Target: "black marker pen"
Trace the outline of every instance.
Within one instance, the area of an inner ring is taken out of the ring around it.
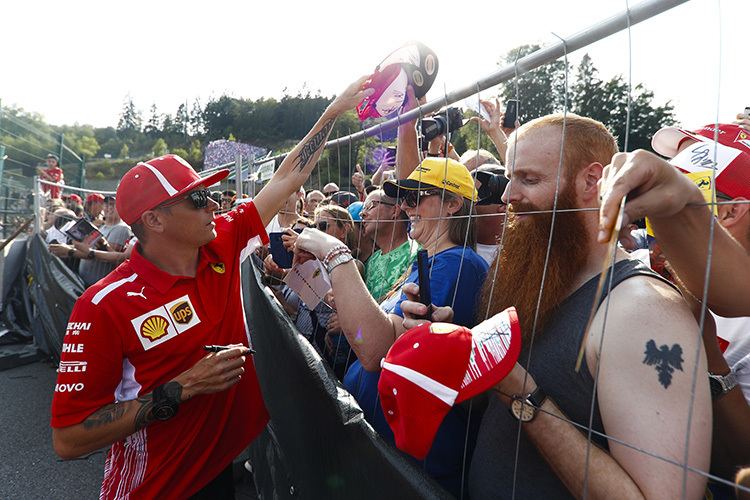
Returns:
[[[214,352],[218,352],[229,349],[233,348],[234,346],[211,345],[207,345],[203,347],[204,352],[205,351]],[[252,354],[253,354],[257,351],[254,350],[249,348],[248,352]]]

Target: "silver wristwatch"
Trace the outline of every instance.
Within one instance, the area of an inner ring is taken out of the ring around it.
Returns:
[[[717,398],[727,393],[738,385],[738,381],[733,371],[731,371],[726,375],[724,376],[708,373],[711,395],[712,399]]]
[[[339,265],[343,264],[354,259],[350,253],[342,253],[335,257],[329,261],[326,269],[329,274],[331,273],[333,269]]]

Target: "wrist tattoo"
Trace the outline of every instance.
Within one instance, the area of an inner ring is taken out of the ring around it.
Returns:
[[[310,161],[325,142],[335,122],[335,118],[331,118],[324,123],[320,131],[313,135],[307,142],[302,145],[301,150],[297,157],[294,160],[295,163],[292,169],[298,169],[301,173]]]
[[[679,344],[675,344],[670,348],[665,344],[658,348],[652,338],[646,344],[645,358],[642,363],[650,366],[654,365],[658,375],[659,382],[663,385],[665,389],[671,384],[672,376],[675,368],[683,372],[682,365],[683,361],[682,356],[682,349]]]

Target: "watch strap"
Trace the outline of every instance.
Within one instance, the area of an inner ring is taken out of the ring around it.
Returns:
[[[730,372],[725,376],[713,374],[709,372],[709,378],[713,380],[720,385],[721,389],[720,391],[714,391],[712,387],[712,399],[717,398],[727,393],[733,389],[738,385],[738,381],[734,371],[730,370]]]
[[[539,385],[535,390],[526,397],[526,400],[536,408],[540,408],[542,404],[543,404],[547,397],[546,393],[542,390]]]
[[[169,385],[175,384],[180,387],[175,381],[155,387],[152,393],[152,400],[154,405],[155,411],[154,415],[157,420],[167,420],[177,414],[179,407],[181,401],[170,392],[167,387]]]
[[[328,274],[330,274],[334,268],[349,261],[353,260],[352,254],[348,253],[342,253],[333,258],[328,262],[327,269]]]

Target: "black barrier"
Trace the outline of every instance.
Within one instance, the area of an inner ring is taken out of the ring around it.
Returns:
[[[27,293],[30,301],[34,306],[30,323],[31,331],[40,349],[57,363],[60,359],[63,340],[69,318],[76,300],[84,292],[85,288],[80,278],[74,273],[58,258],[49,252],[47,243],[38,234],[29,238],[26,260],[26,269],[28,276]]]
[[[3,260],[2,265],[3,276],[1,317],[2,323],[0,345],[26,343],[32,338],[31,329],[31,306],[26,292],[25,279],[26,238],[13,241],[0,256]]]
[[[264,400],[271,415],[271,422],[249,448],[257,490],[261,498],[360,499],[432,499],[453,498],[407,456],[381,438],[365,420],[361,409],[312,346],[299,334],[269,290],[260,286],[257,272],[248,259],[243,264],[243,295],[245,311],[255,353],[254,358]]]

